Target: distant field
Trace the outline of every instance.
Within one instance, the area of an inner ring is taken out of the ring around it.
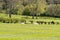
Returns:
[[[18,24],[20,23],[14,24],[9,24],[5,23],[4,25],[4,23],[0,23],[0,40],[60,40],[60,25],[55,25],[57,24],[53,25],[52,25],[45,24],[47,25],[42,24],[44,25],[32,24]]]

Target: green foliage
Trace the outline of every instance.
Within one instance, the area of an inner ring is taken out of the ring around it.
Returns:
[[[56,16],[60,17],[60,4],[56,5],[50,5],[47,7],[47,11],[46,15],[55,16]]]
[[[23,14],[24,15],[30,15],[32,11],[33,12],[35,8],[35,5],[33,6],[34,8],[31,9],[31,6],[33,5],[30,5],[26,6],[24,11]]]
[[[48,2],[47,0],[2,0],[4,1],[1,0],[0,5],[0,13],[5,13],[3,14],[7,13],[5,14],[10,14],[11,17],[11,14],[20,15],[31,15],[33,19],[36,15],[36,20],[37,18],[37,17],[41,15],[42,14],[50,16],[60,16],[60,4],[58,4],[60,1],[59,0],[55,1],[51,0],[49,2],[51,3],[48,5],[47,6]],[[47,2],[46,3],[46,1],[47,1]],[[53,4],[52,5],[52,3],[53,3]],[[56,4],[56,5],[55,6],[55,4]]]
[[[15,18],[10,18],[0,17],[0,22],[5,23],[18,23],[19,21],[19,19]]]
[[[16,8],[11,10],[11,14],[16,14],[17,16],[18,12],[18,9]]]
[[[32,0],[29,0],[29,1],[28,0],[25,1],[25,0],[24,1],[21,1],[21,0],[19,1],[19,0],[16,1],[16,0],[15,1],[12,0],[11,2],[10,0],[7,0],[6,2],[5,1],[2,1],[2,3],[5,3],[1,5],[5,5],[5,6],[2,6],[2,7],[6,7],[5,11],[7,9],[9,9],[9,10],[12,9],[11,12],[12,14],[18,14],[18,15],[21,15],[22,13],[26,15],[30,15],[32,11],[35,10],[36,6],[39,5],[37,3],[38,2],[38,3],[41,4],[39,7],[41,7],[40,9],[38,8],[38,11],[37,12],[40,12],[43,13],[44,10],[43,7],[45,7],[44,5],[45,5],[45,1],[43,0],[43,1],[42,0],[39,1],[39,0],[34,0],[32,1]],[[30,10],[31,7],[29,5],[32,5],[34,7],[34,9],[32,8],[33,10]],[[27,5],[23,7],[23,5],[26,5],[24,3],[27,3]],[[9,1],[9,4],[7,4],[8,2],[7,1]],[[12,6],[13,6],[13,9],[12,9]],[[40,1],[41,3],[39,3]],[[5,4],[7,4],[6,6]],[[24,7],[24,10],[23,10]],[[31,1],[29,2],[29,1]],[[36,1],[38,1],[36,2]],[[8,10],[7,11],[8,12]],[[43,2],[44,2],[44,3]],[[37,4],[37,5],[36,5]],[[34,6],[33,5],[34,5]],[[8,6],[8,7],[7,6]],[[42,7],[41,6],[42,6]],[[42,9],[42,10],[41,9]]]
[[[26,6],[23,12],[23,15],[30,15],[31,12],[29,6],[30,5]]]
[[[22,9],[18,9],[18,11],[17,15],[22,15],[23,14],[23,10]]]

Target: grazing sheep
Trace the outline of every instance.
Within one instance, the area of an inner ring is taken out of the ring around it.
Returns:
[[[51,22],[48,22],[48,24],[51,24]]]
[[[39,22],[42,24],[45,22],[41,21]]]
[[[54,20],[53,22],[52,20],[51,24],[55,24]]]
[[[41,21],[37,21],[38,24],[48,24],[46,23],[50,24],[54,22],[47,22]]]
[[[39,20],[38,22],[37,20],[36,23],[40,24]]]
[[[58,24],[60,24],[59,22],[55,22]]]
[[[41,21],[35,21],[39,24],[43,24],[45,22]]]
[[[44,22],[44,24],[47,24],[47,22]]]
[[[26,24],[26,21],[22,22],[20,23],[22,24]]]
[[[26,24],[24,22],[20,24]]]
[[[39,23],[35,23],[33,24],[37,24]]]
[[[5,22],[8,23],[9,23],[9,21]]]
[[[29,21],[31,22],[32,25],[33,23],[33,21]]]
[[[21,20],[22,25],[23,24],[26,24],[26,20]]]

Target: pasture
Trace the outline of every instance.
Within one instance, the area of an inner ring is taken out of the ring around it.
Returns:
[[[7,24],[9,23],[0,23],[0,40],[60,40],[60,25],[52,24],[51,25],[45,24],[38,25],[36,24],[23,24],[15,23],[17,24],[11,23]]]
[[[53,17],[39,17],[39,19],[31,19],[32,17],[31,16],[22,16],[22,15],[12,15],[12,18],[11,18],[13,21],[12,21],[13,23],[9,23],[10,21],[9,21],[10,19],[9,18],[8,15],[5,15],[5,14],[0,14],[0,40],[60,40],[60,18],[53,18]],[[22,24],[20,22],[14,23],[15,20],[17,19],[19,21],[23,20],[26,21],[27,24]],[[5,21],[6,23],[3,23],[2,21]],[[43,24],[40,24],[41,22],[44,22]],[[45,22],[47,22],[47,24],[44,24]],[[35,24],[37,22],[38,24]],[[34,22],[32,23],[32,21]],[[54,24],[52,24],[53,22]],[[40,22],[40,21],[42,21]],[[52,22],[52,21],[54,21]],[[51,22],[49,23],[49,22]],[[57,23],[57,22],[59,22]],[[30,22],[31,21],[31,22]],[[51,24],[50,24],[51,23]],[[59,23],[59,24],[58,24]]]
[[[48,0],[0,0],[0,40],[60,40],[60,1],[58,0],[50,0],[52,1]]]

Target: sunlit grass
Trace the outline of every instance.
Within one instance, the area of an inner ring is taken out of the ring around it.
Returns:
[[[48,24],[44,25],[45,24],[41,25],[29,24],[18,24],[20,23],[14,24],[8,24],[0,23],[0,39],[3,40],[60,40],[60,25],[46,25]]]
[[[16,24],[12,23],[0,23],[0,40],[60,40],[60,24],[56,25],[58,24],[49,24],[51,25],[46,24],[27,24],[15,23]],[[18,15],[12,15],[12,18],[23,19],[25,19],[27,23],[29,23],[30,20],[33,20],[34,22],[38,21],[42,21],[51,22],[51,21],[58,22],[60,23],[60,19],[59,18],[47,17],[39,17],[39,19],[32,19],[32,16],[28,16]],[[8,18],[10,17],[6,14],[0,14],[0,17],[4,18]],[[26,18],[27,16],[27,20]]]

